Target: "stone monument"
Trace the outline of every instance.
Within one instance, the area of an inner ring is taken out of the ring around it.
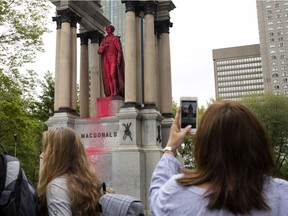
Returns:
[[[53,19],[57,24],[56,36],[55,97],[55,113],[46,123],[49,129],[59,127],[73,127],[80,136],[86,148],[88,155],[95,167],[101,180],[114,189],[116,193],[128,194],[140,198],[148,210],[148,190],[152,173],[162,154],[162,145],[165,145],[168,138],[170,127],[173,121],[172,110],[171,73],[169,30],[171,25],[169,12],[176,7],[171,0],[141,1],[129,0],[122,0],[126,10],[125,77],[124,95],[116,93],[106,97],[103,83],[101,57],[98,52],[105,33],[105,27],[111,23],[103,15],[101,11],[101,1],[50,0],[56,7],[57,14]],[[77,36],[80,40],[80,112],[77,112]],[[141,58],[141,53],[144,53],[144,58]],[[141,41],[145,43],[141,47]],[[145,34],[140,30],[144,29]]]

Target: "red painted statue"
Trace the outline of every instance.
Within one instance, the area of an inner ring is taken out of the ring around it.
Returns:
[[[113,25],[108,25],[106,28],[107,35],[103,39],[101,43],[99,48],[98,53],[102,55],[102,73],[104,88],[104,90],[106,97],[113,96],[119,96],[124,97],[124,61],[122,48],[120,40],[120,36],[114,35],[113,33],[115,29]]]

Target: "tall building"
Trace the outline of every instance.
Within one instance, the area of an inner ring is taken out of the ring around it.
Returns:
[[[261,66],[260,47],[258,43],[254,45],[243,46],[218,49],[214,49],[213,52],[214,70],[215,86],[216,98],[224,99],[229,100],[238,100],[242,97],[248,94],[259,94],[264,92],[262,69]]]
[[[115,30],[114,34],[121,36],[121,41],[123,49],[124,51],[125,45],[125,37],[126,25],[125,8],[125,4],[123,4],[122,5],[121,0],[101,0],[102,10],[103,10],[103,14],[111,23],[115,28]]]
[[[278,0],[256,0],[257,4],[258,22],[259,30],[260,46],[260,50],[262,62],[262,66],[264,82],[264,86],[265,92],[274,92],[274,94],[279,94],[283,93],[288,95],[288,70],[287,66],[288,62],[287,57],[288,59],[288,1]]]

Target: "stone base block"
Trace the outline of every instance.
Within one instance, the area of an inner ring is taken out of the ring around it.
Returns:
[[[122,97],[118,96],[111,96],[113,97],[109,97],[97,98],[96,107],[97,107],[96,116],[98,118],[103,117],[116,116],[116,115],[124,104],[124,101]]]

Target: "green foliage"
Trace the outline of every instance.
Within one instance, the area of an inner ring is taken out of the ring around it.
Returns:
[[[16,68],[21,66],[25,63],[33,62],[35,55],[37,51],[43,51],[43,42],[41,36],[49,30],[47,28],[48,18],[46,15],[49,8],[48,0],[1,0],[0,7],[0,65],[5,65],[6,69],[9,68]]]
[[[17,156],[20,160],[27,175],[32,182],[36,182],[38,178],[39,163],[40,141],[41,134],[43,130],[43,125],[41,121],[33,116],[33,114],[28,110],[31,103],[31,98],[23,98],[24,92],[28,90],[23,88],[27,83],[24,85],[20,85],[13,74],[5,74],[2,69],[0,73],[0,140],[1,144],[5,146],[9,154]],[[19,78],[24,79],[21,75]]]
[[[35,102],[34,113],[38,119],[42,121],[43,122],[47,121],[49,118],[49,117],[53,116],[54,112],[54,88],[55,82],[53,77],[52,76],[51,72],[47,71],[44,76],[44,80],[40,81],[39,81],[41,89],[42,89],[41,95],[39,97],[40,101]]]
[[[243,98],[242,102],[254,112],[259,118],[262,122],[264,126],[267,130],[274,146],[275,152],[275,160],[277,167],[280,171],[284,163],[287,163],[288,155],[288,97],[281,95],[275,95],[271,93],[261,95],[252,95],[248,97]]]
[[[41,147],[41,138],[43,130],[45,130],[45,126],[39,112],[39,102],[37,96],[40,87],[39,84],[38,75],[32,70],[24,70],[25,63],[32,63],[37,52],[43,51],[43,42],[41,36],[48,31],[47,24],[50,17],[47,16],[50,2],[47,0],[1,0],[0,5],[0,143],[5,146],[9,154],[17,156],[20,160],[27,176],[34,184],[38,181],[39,165],[39,155]],[[40,97],[40,100],[45,100]],[[46,110],[41,111],[46,112]]]

